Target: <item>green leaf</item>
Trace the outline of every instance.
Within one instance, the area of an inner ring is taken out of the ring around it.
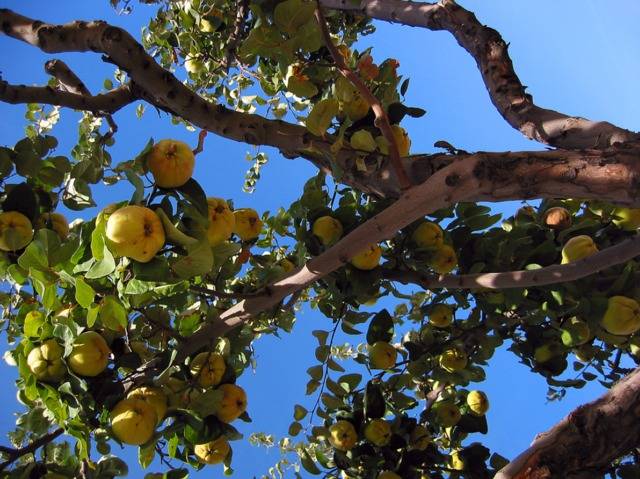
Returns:
[[[95,295],[95,291],[91,286],[86,283],[82,277],[76,277],[75,282],[75,296],[76,300],[83,308],[87,308],[93,303]]]
[[[367,339],[367,343],[371,345],[379,341],[390,342],[393,336],[394,330],[394,325],[393,318],[386,309],[384,309],[378,313],[377,313],[371,321],[368,329],[366,339]]]
[[[274,11],[274,23],[279,28],[290,35],[295,35],[300,29],[304,25],[313,19],[315,10],[315,3],[310,1],[296,0],[286,0],[277,4]]]
[[[117,330],[121,327],[126,329],[128,322],[128,316],[127,311],[118,298],[112,295],[109,295],[104,297],[103,301],[101,303],[98,318],[103,325],[112,330]]]
[[[124,172],[127,179],[134,187],[134,192],[130,201],[131,204],[138,204],[142,202],[144,198],[144,185],[140,177],[135,173],[129,169],[126,169]]]
[[[153,460],[155,456],[155,448],[156,444],[154,440],[151,443],[144,446],[140,446],[138,449],[138,461],[141,467],[145,469],[150,465]]]
[[[312,133],[317,136],[323,136],[329,127],[333,118],[339,113],[339,105],[337,100],[332,98],[327,98],[316,103],[308,116],[306,120],[306,128]]]
[[[38,337],[40,330],[41,326],[45,323],[45,318],[43,314],[39,311],[34,310],[26,314],[24,324],[24,332],[25,336],[32,337]]]
[[[366,418],[380,418],[384,416],[386,407],[380,384],[369,381],[366,386],[365,390],[364,405],[364,413]]]
[[[293,437],[297,435],[302,429],[302,424],[296,421],[291,423],[288,430],[288,434]]]
[[[294,404],[294,412],[293,416],[296,421],[300,421],[305,418],[308,412],[307,409],[300,405],[296,404],[295,406]]]
[[[206,239],[188,248],[188,255],[179,257],[170,264],[171,269],[177,274],[179,278],[186,279],[205,274],[211,271],[214,263],[214,259],[211,248]]]
[[[88,279],[94,279],[101,278],[110,274],[115,270],[116,265],[115,260],[112,254],[105,244],[103,244],[102,258],[96,261],[92,266],[87,272],[85,276]]]
[[[321,472],[313,460],[305,449],[302,449],[299,454],[300,456],[301,464],[305,470],[311,474],[315,475],[319,475]]]

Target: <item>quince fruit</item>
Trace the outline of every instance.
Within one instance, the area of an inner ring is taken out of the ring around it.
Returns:
[[[185,70],[190,74],[194,76],[200,73],[204,69],[205,65],[203,61],[189,54],[185,58],[184,66]]]
[[[340,420],[329,427],[330,436],[329,437],[329,441],[334,448],[343,451],[348,451],[354,447],[358,439],[356,431],[352,423],[345,420]]]
[[[114,436],[123,443],[134,445],[141,445],[149,441],[153,435],[157,422],[157,418],[155,410],[153,406],[142,399],[130,398],[119,401],[111,412],[111,425]]]
[[[396,365],[397,351],[389,342],[379,341],[369,347],[369,365],[371,369],[381,369],[385,370],[393,368]]]
[[[569,239],[562,248],[562,259],[561,264],[565,264],[585,258],[598,252],[598,249],[595,243],[591,237],[586,235],[579,235]]]
[[[207,443],[195,445],[194,452],[199,461],[202,463],[210,465],[222,463],[228,455],[231,449],[229,444],[225,437],[222,436]]]
[[[226,365],[223,357],[221,354],[213,352],[202,352],[195,356],[190,365],[190,371],[200,386],[204,387],[217,386],[220,382],[226,370]]]
[[[617,226],[626,231],[634,231],[640,228],[640,208],[616,208],[613,212],[613,223]]]
[[[575,347],[584,344],[590,340],[592,336],[589,326],[586,322],[574,317],[572,317],[562,325],[561,339],[564,345],[568,347]]]
[[[387,445],[391,438],[391,425],[385,419],[374,419],[369,421],[365,427],[364,432],[365,438],[374,445],[380,447]]]
[[[340,221],[330,216],[321,216],[315,220],[312,226],[312,232],[314,236],[316,236],[325,247],[335,244],[341,237],[343,233],[343,228]]]
[[[147,156],[147,165],[154,178],[156,185],[162,188],[175,188],[184,185],[192,176],[195,163],[195,156],[189,145],[181,141],[176,140],[164,139],[153,145]]]
[[[380,246],[375,244],[369,246],[365,249],[351,258],[350,263],[356,268],[362,270],[371,270],[377,267],[379,263],[382,253]]]
[[[353,149],[358,150],[369,152],[373,152],[378,147],[371,133],[366,130],[362,129],[353,133],[350,139],[350,144]]]
[[[207,236],[210,246],[215,246],[222,243],[230,237],[235,228],[235,217],[228,204],[224,199],[211,197],[207,199],[208,207],[209,225],[207,231]]]
[[[601,321],[601,326],[609,333],[615,335],[628,335],[632,334],[640,329],[640,304],[634,299],[623,296],[613,296],[608,299],[608,307]]]
[[[489,401],[485,393],[477,390],[473,390],[468,393],[466,400],[469,407],[470,411],[476,415],[480,416],[485,415],[489,408]]]
[[[217,391],[221,391],[223,395],[214,413],[219,420],[226,423],[232,422],[245,412],[247,408],[247,397],[245,391],[240,387],[234,384],[223,384],[217,388]]]
[[[398,125],[391,125],[391,129],[398,149],[399,156],[404,157],[408,156],[410,150],[411,142],[407,132],[403,128]],[[387,155],[389,154],[389,144],[386,138],[382,136],[377,136],[375,140],[379,149],[382,154]]]
[[[106,234],[109,248],[118,256],[128,257],[142,263],[149,262],[163,246],[165,242],[165,235],[161,220],[155,212],[148,208],[134,205],[119,208],[109,216],[106,227]]]
[[[377,479],[402,479],[402,477],[395,473],[396,472],[388,471],[382,471],[377,477]]]
[[[439,328],[443,328],[447,327],[451,325],[453,321],[453,312],[452,308],[448,305],[444,304],[436,304],[431,310],[429,314],[429,322],[434,326]]]
[[[459,409],[453,401],[447,400],[437,401],[433,406],[433,409],[436,415],[438,422],[444,427],[453,427],[459,422],[461,418],[461,414]]]
[[[347,116],[350,120],[354,122],[359,120],[363,118],[368,114],[370,107],[368,101],[360,94],[357,90],[353,95],[352,101],[340,103],[340,108]]]
[[[437,274],[447,274],[456,268],[458,262],[456,253],[451,246],[444,244],[439,246],[429,261],[429,265]]]
[[[31,222],[25,215],[16,211],[0,212],[0,250],[5,251],[18,251],[25,247],[31,242],[34,233]]]
[[[238,235],[242,241],[247,241],[252,240],[258,237],[261,231],[263,224],[258,214],[254,209],[248,208],[234,210],[235,224],[234,232]]]
[[[43,213],[39,218],[37,222],[37,228],[47,228],[51,229],[58,234],[59,238],[64,241],[68,237],[69,231],[69,227],[68,222],[65,216],[59,213],[54,212],[50,213]]]
[[[565,208],[561,207],[552,207],[547,210],[544,214],[544,223],[552,229],[557,230],[562,230],[567,228],[571,226],[572,220],[571,213]]]
[[[107,366],[111,352],[105,340],[99,333],[92,331],[87,331],[80,334],[76,339],[72,350],[67,360],[68,364],[72,371],[81,376],[94,377],[101,373]]]
[[[410,444],[412,448],[422,451],[426,449],[432,440],[431,436],[427,428],[421,424],[417,424],[411,432],[409,439]]]
[[[455,372],[464,369],[466,366],[468,361],[467,354],[462,350],[458,348],[451,348],[446,350],[440,355],[439,360],[439,364],[441,368],[449,372]]]
[[[358,71],[362,77],[368,80],[372,80],[379,76],[380,71],[378,66],[374,63],[371,55],[365,53],[358,61],[356,66]]]
[[[31,350],[27,357],[27,364],[30,370],[39,380],[49,382],[60,381],[66,372],[66,367],[62,359],[64,352],[63,348],[52,338],[43,342],[43,344]]]
[[[443,245],[444,239],[444,235],[443,231],[439,225],[435,223],[427,221],[423,221],[416,229],[413,233],[411,238],[418,248],[423,248],[427,249],[438,248]]]
[[[153,407],[156,413],[158,424],[162,422],[166,414],[168,403],[167,396],[161,389],[147,386],[143,386],[130,391],[126,397],[144,400]]]

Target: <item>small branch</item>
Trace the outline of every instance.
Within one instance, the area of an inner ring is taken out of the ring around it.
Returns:
[[[201,130],[198,136],[198,143],[196,147],[193,151],[193,155],[197,155],[200,153],[204,150],[204,141],[206,137],[208,132],[205,130]]]
[[[636,236],[609,247],[591,256],[572,263],[554,265],[535,270],[528,270],[460,275],[430,275],[412,271],[407,271],[380,269],[384,278],[405,284],[413,283],[430,290],[442,288],[457,289],[478,289],[482,288],[497,289],[519,288],[548,285],[578,280],[603,270],[609,267],[624,263],[640,255],[640,234]]]
[[[316,20],[320,28],[326,45],[340,73],[353,84],[367,101],[373,110],[375,117],[374,124],[380,131],[389,144],[389,153],[392,165],[398,178],[401,190],[405,190],[411,187],[412,183],[405,170],[399,155],[398,145],[392,131],[387,114],[380,102],[356,73],[347,66],[342,55],[334,45],[329,32],[326,20],[322,11],[322,7],[318,4],[315,13]]]
[[[361,0],[353,2],[342,0],[319,0],[323,7],[338,10],[356,11],[371,18],[411,26],[416,26],[436,31],[445,30],[452,34],[458,42],[475,60],[493,104],[507,122],[527,137],[563,149],[606,148],[616,144],[640,139],[640,134],[624,129],[603,121],[596,122],[537,106],[517,75],[508,52],[508,45],[496,30],[483,25],[474,14],[451,0],[442,0],[437,3],[415,2],[404,0]]]
[[[52,76],[57,79],[63,90],[79,95],[92,96],[89,90],[79,78],[62,60],[55,59],[45,62],[45,71]]]
[[[241,38],[249,11],[248,4],[248,0],[236,0],[236,17],[234,23],[234,29],[229,37],[226,49],[224,64],[224,66],[228,72],[234,61],[237,48]]]
[[[12,448],[4,446],[0,446],[0,453],[8,455],[8,459],[1,463],[0,464],[0,471],[2,471],[15,461],[21,457],[28,454],[33,453],[39,448],[46,445],[51,442],[63,433],[65,429],[59,428],[46,434],[32,442],[26,446],[19,448]]]
[[[640,423],[638,419],[638,398],[640,394],[640,369],[636,369],[597,400],[579,407],[548,431],[537,436],[530,447],[497,473],[494,479],[514,479],[542,477],[560,477],[571,479],[590,477],[603,477],[603,471],[607,470],[612,461],[629,453],[640,445]]]
[[[438,399],[443,391],[445,387],[445,383],[441,382],[436,389],[429,392],[426,397],[427,401],[424,408],[423,415],[426,415],[430,410]]]
[[[38,103],[61,106],[86,111],[90,111],[98,115],[102,113],[113,113],[138,99],[132,92],[130,85],[123,85],[104,94],[93,95],[83,95],[50,87],[15,85],[10,84],[4,80],[0,80],[0,101],[13,104]]]

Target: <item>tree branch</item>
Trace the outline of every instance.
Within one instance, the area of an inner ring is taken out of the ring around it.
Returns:
[[[81,80],[77,76],[62,60],[55,59],[45,62],[45,71],[58,80],[63,90],[79,95],[91,96],[91,93]]]
[[[0,101],[13,104],[32,103],[39,103],[62,106],[80,110],[92,112],[96,114],[105,113],[113,113],[138,99],[132,90],[129,84],[123,85],[106,93],[93,96],[57,89],[47,86],[37,86],[13,85],[0,79]]]
[[[444,30],[450,32],[458,42],[475,60],[491,99],[498,111],[509,124],[531,139],[563,149],[606,148],[615,144],[640,139],[640,134],[623,129],[607,122],[597,122],[538,107],[516,74],[508,52],[508,46],[497,31],[480,23],[474,14],[459,5],[453,0],[442,0],[437,3],[411,2],[404,0],[362,0],[355,2],[344,0],[318,0],[325,8],[356,11],[372,18],[406,25],[423,27],[432,30]]]
[[[537,270],[530,270],[460,275],[430,275],[412,271],[392,270],[381,268],[382,276],[387,279],[404,283],[413,283],[430,290],[442,288],[457,289],[478,289],[483,288],[496,289],[519,288],[548,285],[577,280],[603,270],[609,267],[627,262],[640,254],[640,234],[632,238],[610,247],[584,259],[566,264],[551,265]]]
[[[540,197],[545,198],[566,197],[602,199],[613,185],[619,184],[618,201],[631,204],[640,204],[640,191],[637,187],[640,171],[636,153],[631,155],[624,166],[619,163],[608,165],[601,160],[581,156],[576,152],[563,152],[577,157],[572,160],[551,161],[544,156],[551,152],[542,152],[544,159],[531,157],[526,161],[507,158],[499,159],[487,154],[465,155],[435,173],[421,184],[404,193],[396,202],[346,235],[335,245],[293,272],[288,276],[269,285],[262,293],[239,302],[221,314],[219,319],[204,326],[178,348],[177,361],[181,361],[224,333],[249,321],[264,311],[277,306],[288,296],[329,274],[347,263],[349,259],[371,244],[391,238],[402,228],[436,210],[461,201],[503,200]],[[596,152],[595,158],[599,157],[602,152]]]
[[[246,20],[249,12],[248,4],[248,0],[236,0],[236,17],[234,23],[234,27],[229,37],[226,48],[225,61],[224,65],[227,70],[231,67],[235,59],[236,51],[244,29]]]
[[[0,446],[0,452],[8,456],[8,459],[1,463],[0,464],[0,471],[4,470],[11,464],[21,457],[28,454],[33,453],[39,448],[46,445],[51,442],[63,433],[65,429],[59,428],[46,434],[32,442],[26,446],[17,449],[4,446]]]
[[[537,436],[530,447],[497,473],[494,479],[524,479],[561,477],[571,479],[590,477],[602,477],[612,461],[630,452],[640,444],[640,421],[638,421],[638,398],[640,394],[640,367],[620,381],[609,391],[597,400],[579,407],[548,431]]]
[[[408,189],[411,185],[411,181],[406,172],[400,158],[397,142],[394,135],[386,112],[382,105],[356,73],[351,70],[346,64],[342,55],[334,45],[320,4],[318,3],[315,13],[315,17],[323,36],[325,44],[330,53],[339,72],[357,88],[360,93],[365,99],[374,112],[375,118],[374,124],[380,131],[389,144],[389,153],[392,166],[395,172],[402,190]]]

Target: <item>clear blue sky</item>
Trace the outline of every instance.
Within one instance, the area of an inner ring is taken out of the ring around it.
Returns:
[[[636,87],[640,72],[640,34],[637,27],[640,5],[636,0],[619,0],[613,9],[597,0],[495,0],[491,1],[469,0],[459,2],[474,11],[482,22],[500,30],[509,46],[516,70],[539,105],[594,119],[604,119],[633,130],[640,130],[640,96]],[[380,24],[377,33],[363,39],[362,46],[374,45],[374,59],[393,57],[400,61],[400,73],[411,77],[407,103],[427,109],[425,118],[404,122],[413,141],[412,152],[429,152],[436,140],[445,140],[462,149],[492,151],[542,148],[509,127],[493,109],[473,60],[459,47],[448,33],[435,33],[420,29]],[[311,407],[316,396],[305,397],[306,369],[316,363],[310,330],[330,327],[329,321],[319,314],[306,309],[299,313],[295,332],[280,339],[267,337],[256,342],[257,371],[247,371],[238,382],[248,391],[252,425],[239,425],[242,432],[263,431],[279,438],[286,434],[295,402]],[[510,458],[525,448],[537,433],[545,430],[578,405],[600,395],[600,385],[591,385],[579,391],[570,391],[564,401],[545,405],[546,384],[541,378],[528,373],[509,352],[502,350],[492,359],[487,381],[479,386],[489,393],[492,407],[488,415],[490,430],[486,443],[492,449]],[[285,160],[269,148],[270,160],[254,195],[242,193],[243,177],[249,165],[243,158],[249,147],[209,135],[204,153],[199,156],[195,175],[210,196],[233,198],[236,207],[250,206],[262,212],[286,205],[298,197],[302,184],[315,170],[303,160]],[[45,21],[65,22],[77,19],[104,19],[123,27],[139,38],[140,28],[155,8],[137,5],[132,16],[116,16],[106,0],[60,2],[5,0],[3,6]],[[141,121],[136,119],[131,106],[116,115],[120,130],[112,154],[116,162],[132,158],[150,138],[173,137],[195,144],[197,136],[171,124],[166,117],[149,108]],[[3,78],[12,83],[43,84],[47,79],[42,66],[49,57],[32,48],[0,35],[0,68]],[[276,449],[266,452],[241,441],[233,443],[236,478],[260,477],[280,458]],[[71,54],[60,56],[79,74],[93,92],[100,90],[103,80],[112,76],[112,65],[102,63],[98,55]],[[0,364],[0,400],[4,406],[0,421],[1,437],[13,426],[12,411],[18,411],[13,383],[16,370]],[[13,145],[23,134],[25,107],[0,104],[0,145]],[[68,154],[76,135],[78,114],[64,110],[60,124],[53,133],[60,139],[59,154]],[[119,187],[97,196],[99,206],[130,193]],[[133,447],[124,454],[131,467],[130,477],[142,477]],[[222,477],[221,469],[210,467],[192,477]],[[96,210],[87,210],[82,216],[94,215]]]

